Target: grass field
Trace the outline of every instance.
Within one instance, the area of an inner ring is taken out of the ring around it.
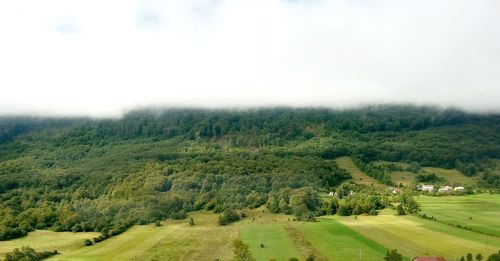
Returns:
[[[424,170],[429,173],[434,173],[438,176],[443,178],[448,182],[452,184],[455,183],[463,184],[464,185],[476,183],[478,181],[478,177],[468,177],[459,171],[455,169],[449,169],[451,170],[441,168],[433,167],[423,167]]]
[[[500,238],[458,228],[413,216],[395,216],[393,210],[389,209],[384,210],[377,216],[342,217],[336,216],[319,217],[317,222],[298,222],[290,221],[290,216],[270,213],[263,207],[245,212],[249,216],[242,221],[226,226],[217,225],[218,214],[203,212],[190,213],[196,224],[191,227],[186,220],[167,220],[158,227],[153,225],[135,226],[122,234],[88,247],[82,247],[83,239],[95,237],[98,233],[78,233],[37,231],[24,238],[10,241],[0,242],[0,251],[5,252],[24,245],[28,245],[40,250],[58,250],[63,253],[48,260],[76,260],[80,261],[101,260],[211,260],[218,258],[229,261],[233,255],[230,242],[240,237],[249,247],[256,260],[286,260],[292,256],[303,260],[312,253],[320,260],[382,260],[386,249],[396,249],[408,259],[418,255],[440,255],[452,260],[468,253],[482,253],[485,257],[500,249]],[[470,226],[468,217],[471,216],[475,229],[482,229],[486,232],[500,234],[500,221],[495,217],[500,216],[500,195],[492,195],[483,194],[474,196],[426,197],[422,196],[417,198],[424,212],[444,221]]]
[[[394,171],[390,173],[391,177],[391,180],[395,183],[399,185],[401,183],[405,185],[409,185],[415,181],[415,176],[417,175],[413,173],[408,171]]]
[[[257,223],[248,223],[242,226],[240,234],[241,239],[247,244],[248,244],[253,255],[258,260],[267,260],[274,258],[277,260],[287,260],[291,257],[294,257],[302,259],[304,258],[299,252],[291,238],[288,235],[282,223],[261,224]],[[264,243],[264,249],[259,245]]]
[[[231,243],[233,239],[238,237],[239,223],[222,227],[217,225],[217,219],[218,215],[211,213],[199,212],[191,214],[196,224],[193,226],[189,226],[186,220],[163,222],[162,226],[158,227],[153,225],[139,226],[135,226],[122,234],[89,247],[84,247],[66,254],[56,256],[48,260],[152,260],[212,260],[219,258],[226,260],[231,257]]]
[[[355,165],[350,157],[340,157],[335,160],[339,167],[344,169],[348,171],[351,175],[353,179],[352,179],[355,183],[362,184],[370,186],[374,186],[377,189],[384,189],[386,186],[380,183],[380,182],[373,178],[367,175],[363,172]]]
[[[302,223],[298,225],[304,235],[321,254],[331,260],[382,260],[386,250],[383,246],[361,235],[353,230],[331,218],[320,218],[319,222],[311,223]]]
[[[84,239],[91,239],[101,234],[100,233],[88,232],[83,233],[61,232],[55,232],[44,230],[38,230],[28,234],[28,236],[17,239],[6,241],[0,241],[0,258],[1,260],[6,253],[11,251],[16,248],[20,248],[24,246],[29,246],[34,248],[37,250],[48,251],[57,250],[60,252],[68,252],[82,247]]]
[[[488,256],[500,248],[500,238],[485,235],[452,227],[447,225],[432,221],[425,220],[412,216],[395,216],[393,210],[386,210],[377,216],[358,216],[357,220],[352,217],[333,217],[362,235],[377,242],[387,248],[392,249],[396,249],[406,257],[412,257],[420,255],[432,255],[443,256],[450,260],[455,260],[461,256],[469,252],[474,253],[481,253]]]
[[[463,226],[469,227],[479,231],[500,236],[500,195],[496,194],[478,194],[480,195],[460,196],[432,197],[426,196],[421,196],[417,198],[418,201],[421,206],[421,213],[426,215],[435,217],[438,220],[447,223],[457,224]]]

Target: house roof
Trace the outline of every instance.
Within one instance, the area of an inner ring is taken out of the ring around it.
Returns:
[[[416,257],[412,260],[415,261],[445,261],[447,260],[443,257],[434,257],[429,256],[425,257]]]

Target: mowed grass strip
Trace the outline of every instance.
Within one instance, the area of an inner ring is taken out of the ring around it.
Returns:
[[[500,195],[496,194],[477,194],[479,195],[461,196],[449,196],[439,197],[421,196],[416,198],[421,207],[421,214],[434,217],[439,221],[472,228],[475,230],[494,235],[500,236]]]
[[[331,260],[364,260],[369,261],[374,260],[383,260],[386,250],[383,246],[372,240],[367,238],[355,231],[333,219],[329,218],[319,218],[317,222],[303,222],[297,225],[304,235],[321,254]]]
[[[246,222],[242,227],[240,231],[240,237],[244,243],[248,244],[251,251],[256,260],[269,260],[273,258],[277,260],[287,260],[292,257],[295,257],[300,259],[304,259],[297,249],[293,242],[289,237],[282,223],[273,223],[267,224]],[[262,243],[264,247],[260,247]]]
[[[468,253],[480,253],[486,256],[497,251],[500,246],[500,239],[498,238],[456,228],[436,222],[422,219],[412,216],[395,216],[393,211],[387,210],[376,216],[358,216],[357,220],[352,217],[334,217],[338,220],[366,237],[376,241],[388,249],[396,249],[406,257],[412,257],[420,255],[430,255],[443,256],[448,259],[452,260]]]
[[[375,187],[377,189],[381,190],[385,188],[386,186],[380,183],[380,182],[361,171],[353,162],[351,158],[352,157],[340,157],[336,159],[335,160],[339,167],[344,169],[350,173],[352,177],[352,179],[355,183],[362,184]]]
[[[29,246],[40,251],[56,250],[63,253],[80,248],[84,246],[83,241],[86,239],[91,239],[101,234],[100,233],[90,232],[73,233],[71,232],[56,232],[44,230],[36,230],[38,231],[31,232],[25,237],[7,241],[0,241],[0,260],[4,257],[7,252],[10,252],[16,248],[21,248],[24,246]]]

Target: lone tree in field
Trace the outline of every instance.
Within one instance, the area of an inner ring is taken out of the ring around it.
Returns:
[[[243,241],[239,239],[235,239],[233,242],[233,251],[234,255],[232,260],[235,261],[256,261],[252,256],[251,252],[249,251],[249,247],[248,245],[243,243]]]
[[[385,261],[402,261],[402,255],[397,252],[397,249],[392,249],[394,250],[387,250],[386,256],[384,258]]]
[[[482,254],[477,254],[476,256],[476,260],[479,261],[483,260],[483,258]]]
[[[189,225],[191,226],[195,225],[194,220],[191,216],[189,219]]]

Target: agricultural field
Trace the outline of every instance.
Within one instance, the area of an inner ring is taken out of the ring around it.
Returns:
[[[326,218],[321,218],[318,222],[310,223],[300,223],[298,226],[301,231],[307,240],[309,240],[318,251],[329,260],[382,260],[386,250],[383,246],[340,223],[334,219]]]
[[[420,255],[430,255],[443,256],[449,260],[455,260],[469,252],[474,253],[481,253],[484,255],[489,255],[500,248],[500,238],[486,235],[457,228],[437,222],[426,220],[413,216],[395,216],[393,210],[387,209],[377,216],[358,216],[356,219],[352,217],[332,217],[363,236],[372,240],[389,249],[396,249],[403,255],[409,258]]]
[[[42,251],[48,251],[57,250],[60,252],[68,252],[83,247],[83,239],[91,239],[99,235],[101,233],[89,232],[81,232],[77,233],[67,232],[56,232],[44,230],[38,230],[28,234],[27,236],[9,241],[0,241],[0,260],[4,257],[5,253],[12,251],[15,248],[21,248],[24,246],[29,246]]]
[[[470,185],[479,182],[479,174],[473,177],[469,177],[465,175],[457,169],[447,169],[436,167],[421,167],[427,173],[433,173],[437,176],[444,179],[447,183],[452,184]],[[390,173],[392,181],[397,184],[401,183],[405,185],[409,185],[415,181],[415,176],[418,174],[408,171],[391,171]],[[411,164],[400,162],[376,161],[377,164],[393,164],[400,167],[404,168],[408,168]],[[497,168],[500,170],[500,167]]]
[[[135,226],[123,233],[92,246],[83,247],[83,239],[95,237],[98,233],[80,233],[37,231],[24,238],[0,242],[0,249],[3,253],[26,244],[39,250],[50,250],[57,249],[61,254],[48,259],[52,261],[73,260],[79,261],[98,260],[213,260],[217,258],[230,261],[232,254],[231,241],[237,238],[242,239],[257,260],[268,260],[272,258],[282,261],[294,256],[302,260],[312,254],[319,260],[382,260],[387,249],[398,249],[406,261],[417,255],[441,255],[452,261],[467,253],[481,253],[486,256],[500,249],[500,238],[458,228],[438,222],[423,219],[413,216],[395,216],[392,209],[383,210],[378,216],[359,216],[355,217],[326,216],[318,218],[316,222],[306,222],[292,221],[293,217],[281,214],[272,214],[263,207],[246,211],[247,217],[241,221],[223,227],[217,224],[218,214],[206,212],[193,212],[190,216],[194,218],[195,226],[190,226],[186,220],[167,220],[162,222],[160,226],[151,225]],[[496,218],[499,214],[500,195],[482,195],[451,197],[417,197],[418,202],[422,205],[422,213],[433,213],[436,218],[448,222],[454,222],[436,214],[445,209],[454,216],[462,216],[473,211],[472,220],[477,228],[486,232],[498,234],[500,227]]]
[[[421,213],[435,218],[441,222],[468,227],[478,231],[494,235],[500,235],[500,195],[496,194],[477,194],[479,195],[461,196],[431,197],[429,196],[420,196],[416,198],[421,207]]]
[[[423,167],[422,169],[429,173],[434,173],[439,177],[443,178],[448,182],[452,184],[455,183],[466,185],[475,183],[479,180],[477,176],[473,177],[469,177],[465,175],[459,171],[455,169],[446,169],[434,167]]]
[[[350,157],[340,157],[335,160],[339,167],[344,169],[348,171],[351,175],[353,181],[359,184],[365,184],[363,185],[373,186],[378,189],[383,189],[386,187],[385,186],[375,179],[369,176],[363,172],[355,165]]]
[[[398,185],[401,184],[408,186],[412,184],[415,180],[415,175],[417,174],[407,171],[393,171],[390,173],[391,177],[391,181]]]
[[[153,225],[135,226],[124,233],[89,247],[84,247],[74,251],[56,256],[48,260],[165,260],[212,260],[216,258],[220,258],[226,260],[231,257],[231,241],[238,237],[239,223],[222,227],[217,225],[217,219],[218,215],[211,213],[199,212],[192,215],[195,222],[195,226],[190,226],[186,220],[164,221],[160,227]]]
[[[249,245],[250,250],[255,258],[258,260],[268,260],[272,258],[279,260],[287,260],[292,257],[300,258],[304,258],[296,247],[292,239],[288,235],[283,223],[275,223],[268,224],[248,223],[242,226],[240,233],[240,237],[245,243]]]

